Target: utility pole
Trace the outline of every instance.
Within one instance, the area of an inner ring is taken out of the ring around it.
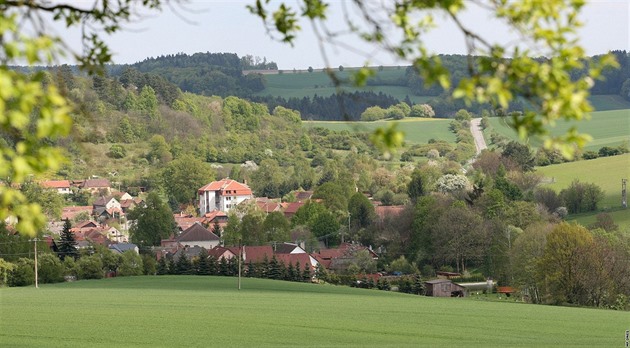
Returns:
[[[37,246],[37,242],[40,241],[38,238],[33,238],[35,239],[30,240],[34,242],[34,261],[35,281],[35,287],[38,288],[38,265]]]
[[[238,290],[241,290],[241,267],[242,251],[243,246],[241,245],[241,241],[239,238],[239,246],[238,265]]]
[[[622,179],[622,206],[623,208],[627,208],[627,192],[626,187],[627,179]]]

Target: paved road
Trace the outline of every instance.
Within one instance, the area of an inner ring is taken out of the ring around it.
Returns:
[[[476,148],[476,155],[480,154],[482,150],[486,149],[487,147],[480,125],[481,121],[481,118],[476,118],[471,120],[470,127],[471,132],[474,139],[475,144]]]

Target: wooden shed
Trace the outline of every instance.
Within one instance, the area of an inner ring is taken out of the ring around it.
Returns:
[[[464,297],[466,292],[464,287],[447,279],[434,279],[436,280],[425,281],[426,292],[426,296],[439,297]]]

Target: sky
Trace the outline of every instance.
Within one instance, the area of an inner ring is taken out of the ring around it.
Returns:
[[[381,65],[403,65],[408,64],[384,52],[361,42],[355,37],[343,37],[343,43],[362,53],[347,50],[339,46],[327,46],[324,56],[308,21],[302,24],[303,30],[299,35],[293,47],[270,38],[260,19],[249,13],[245,6],[255,0],[220,1],[216,0],[191,0],[184,6],[165,7],[161,13],[145,15],[142,20],[124,25],[123,30],[105,39],[114,53],[113,62],[120,64],[131,64],[149,57],[180,53],[193,54],[199,52],[224,52],[264,57],[277,63],[280,69],[305,69],[310,66],[315,68],[344,66]],[[579,32],[580,41],[589,55],[600,54],[612,49],[630,50],[630,0],[590,0],[582,12],[581,19],[586,25]],[[464,38],[450,21],[437,16],[438,28],[426,36],[426,43],[431,52],[447,54],[466,54]],[[484,37],[496,42],[509,45],[514,43],[515,38],[486,12],[471,5],[461,20]],[[70,31],[61,27],[54,27],[55,31],[73,48],[80,47],[78,31]],[[330,27],[338,26],[342,21],[340,0],[331,0]]]

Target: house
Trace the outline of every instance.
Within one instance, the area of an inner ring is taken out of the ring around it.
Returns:
[[[298,209],[304,205],[306,203],[300,202],[291,202],[286,205],[286,206],[283,211],[284,215],[287,219],[291,219],[296,213]]]
[[[257,201],[256,204],[259,209],[266,213],[276,212],[280,212],[282,211],[282,207],[281,203],[269,201],[266,202],[262,201]]]
[[[58,194],[70,194],[71,192],[71,185],[69,180],[48,180],[50,181],[45,181],[41,183],[41,186],[46,189],[56,190]]]
[[[231,258],[237,257],[237,254],[235,254],[228,248],[220,246],[218,246],[208,251],[208,255],[209,257],[213,257],[217,260],[221,260],[219,259],[224,258],[229,261]]]
[[[117,243],[109,245],[108,249],[109,249],[117,253],[121,254],[126,251],[131,250],[136,251],[134,252],[139,253],[139,249],[138,246],[132,243]]]
[[[201,215],[217,210],[227,212],[242,202],[253,197],[251,189],[246,185],[230,179],[225,179],[218,181],[214,181],[202,187],[198,190],[199,202],[199,209]]]
[[[462,286],[447,279],[434,279],[436,280],[425,281],[425,292],[426,296],[439,297],[464,297],[466,292],[466,288]]]
[[[209,226],[213,226],[216,222],[223,229],[227,225],[228,221],[228,216],[225,212],[217,210],[204,214],[204,216],[205,220],[208,225]]]
[[[192,247],[197,246],[202,247],[208,250],[218,246],[220,238],[197,222],[181,233],[175,240],[179,245]]]
[[[205,217],[194,217],[191,215],[186,215],[182,213],[178,213],[180,214],[174,214],[174,219],[180,232],[182,232],[187,229],[194,225],[195,223],[199,223],[203,225],[207,223],[207,221]]]
[[[303,248],[296,244],[292,243],[275,243],[273,246],[274,252],[276,255],[279,254],[306,254],[306,252]]]
[[[93,211],[93,207],[91,206],[74,206],[70,207],[63,207],[62,210],[61,219],[64,220],[68,219],[69,220],[73,220],[75,219],[77,215],[81,214],[82,212],[86,212],[88,216],[91,216]]]
[[[80,183],[79,188],[89,191],[91,194],[95,194],[100,193],[109,195],[111,192],[111,185],[108,179],[87,179]]]
[[[270,261],[272,260],[274,253],[271,245],[265,246],[242,246],[242,256],[244,263],[263,263],[265,260]],[[231,247],[227,248],[235,255],[238,256],[240,251],[241,251],[239,247]]]
[[[300,266],[300,271],[304,271],[305,265],[308,265],[310,273],[314,273],[320,263],[312,256],[307,253],[287,254],[280,254],[276,253],[275,256],[277,260],[285,265],[285,267],[289,265],[293,265],[294,267],[299,264]]]
[[[128,241],[128,236],[123,233],[116,228],[112,226],[111,227],[107,227],[103,229],[103,231],[108,237],[112,242],[119,243],[127,243]]]
[[[111,196],[105,197],[101,195],[93,204],[93,215],[100,218],[106,219],[119,218],[123,215],[123,211],[120,202]]]
[[[115,199],[112,195],[107,197],[102,196],[100,197],[94,201],[93,206],[94,211],[99,210],[116,208],[121,209],[121,205],[119,201]]]
[[[374,251],[369,248],[359,244],[347,243],[342,243],[338,248],[322,249],[317,253],[313,254],[317,261],[324,267],[331,270],[344,270],[355,261],[356,254],[361,251],[366,250],[372,258],[372,259],[377,260],[378,256]]]

